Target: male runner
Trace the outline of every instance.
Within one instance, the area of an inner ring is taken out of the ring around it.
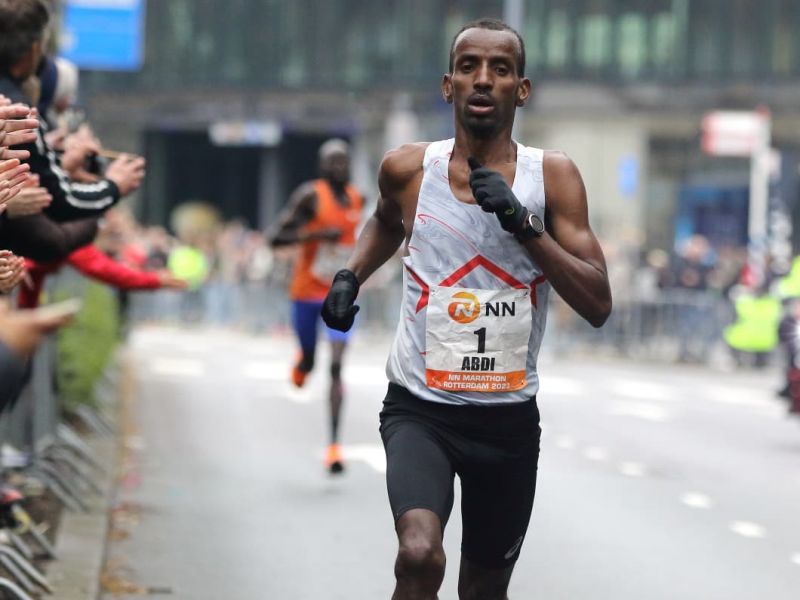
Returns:
[[[301,388],[314,365],[320,311],[334,274],[346,264],[355,243],[355,231],[360,221],[363,204],[362,196],[350,183],[350,165],[348,144],[342,140],[331,138],[320,147],[319,155],[321,178],[301,184],[292,196],[286,210],[279,216],[276,233],[271,238],[272,247],[291,244],[300,244],[300,252],[289,291],[291,302],[292,322],[301,347],[300,355],[292,370],[291,376],[293,384]],[[339,442],[339,425],[343,396],[341,373],[342,360],[349,333],[328,329],[328,334],[331,344],[331,381],[329,395],[331,438],[325,457],[325,465],[331,473],[340,473],[344,467]]]
[[[603,253],[588,223],[586,192],[577,168],[563,153],[524,147],[510,138],[516,107],[524,105],[532,86],[524,74],[525,50],[520,34],[497,20],[481,20],[466,25],[452,41],[449,72],[443,76],[442,94],[454,106],[455,139],[407,145],[386,154],[379,173],[380,198],[374,214],[367,222],[346,269],[337,273],[321,313],[329,326],[347,330],[358,308],[353,304],[360,286],[406,240],[402,315],[386,370],[390,382],[381,417],[381,432],[387,456],[387,485],[399,542],[394,600],[435,599],[446,568],[441,536],[452,508],[454,474],[461,478],[463,534],[458,590],[461,600],[506,600],[509,580],[525,536],[533,504],[539,448],[538,379],[536,360],[544,329],[549,285],[596,328],[605,323],[612,306]]]

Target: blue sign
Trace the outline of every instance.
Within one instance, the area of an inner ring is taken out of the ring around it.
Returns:
[[[64,6],[61,51],[61,55],[75,63],[79,68],[93,70],[137,70],[142,66],[145,0],[66,0]]]
[[[635,156],[623,156],[618,163],[617,175],[618,183],[618,189],[621,196],[627,199],[635,198],[639,183],[639,162]]]

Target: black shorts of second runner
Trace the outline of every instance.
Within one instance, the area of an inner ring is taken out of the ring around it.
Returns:
[[[455,474],[461,479],[463,532],[462,553],[468,560],[488,568],[508,567],[517,560],[529,524],[535,493],[540,438],[539,413],[535,397],[524,403],[489,406],[448,405],[419,399],[401,386],[390,384],[380,416],[380,429],[387,457],[387,483],[389,498],[395,521],[412,508],[429,509],[439,516],[444,530],[453,505]]]

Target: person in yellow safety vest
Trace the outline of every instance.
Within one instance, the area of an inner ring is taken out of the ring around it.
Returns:
[[[749,291],[743,293],[735,299],[734,304],[736,315],[736,321],[725,329],[723,335],[726,342],[736,352],[738,362],[742,363],[744,356],[749,354],[754,355],[755,366],[764,366],[769,355],[776,347],[779,341],[778,328],[782,314],[781,304],[778,298],[771,296],[763,289],[755,292]]]
[[[202,293],[203,286],[209,275],[209,262],[202,250],[190,243],[176,248],[169,254],[167,266],[169,270],[175,277],[188,282],[188,290],[181,298],[179,311],[181,321],[186,322],[197,322],[202,319],[205,311],[204,300]]]
[[[196,247],[189,245],[185,245],[175,248],[170,254],[168,260],[168,268],[175,277],[182,279],[188,282],[191,290],[197,290],[205,281],[209,273],[209,268],[207,259],[204,253]]]
[[[800,256],[794,258],[791,268],[788,274],[779,281],[777,285],[777,294],[781,299],[796,298],[800,298]]]

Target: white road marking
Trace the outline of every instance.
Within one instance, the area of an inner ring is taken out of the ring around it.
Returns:
[[[264,361],[253,361],[245,364],[242,368],[242,375],[249,378],[262,380],[277,381],[284,381],[288,380],[290,375],[288,363],[274,361],[270,362]]]
[[[177,351],[188,354],[204,354],[209,352],[210,348],[206,343],[199,341],[188,340],[180,343],[172,344],[172,347]],[[215,350],[218,349],[215,345]]]
[[[619,464],[618,467],[621,474],[630,477],[642,477],[646,475],[647,471],[646,466],[641,463],[630,461],[626,461]]]
[[[383,446],[379,444],[357,444],[353,445],[345,445],[341,448],[346,461],[360,461],[365,463],[377,472],[384,474],[386,473],[386,463],[385,452]]]
[[[704,494],[696,492],[686,492],[681,497],[681,502],[686,505],[692,508],[704,509],[708,509],[713,506],[713,502],[711,498]]]
[[[541,393],[546,394],[550,394],[558,396],[568,395],[569,396],[577,396],[585,394],[585,386],[575,380],[564,377],[552,376],[543,376],[541,383]]]
[[[602,447],[596,446],[592,446],[586,448],[583,453],[584,457],[590,460],[598,462],[606,461],[608,458],[608,453],[606,449]]]
[[[704,390],[704,395],[712,401],[717,403],[741,406],[748,406],[762,408],[773,408],[774,404],[765,394],[759,391],[751,390],[744,390],[737,388],[729,387],[707,386]]]
[[[287,382],[285,383],[282,395],[292,402],[299,404],[310,404],[313,400],[312,394],[310,390],[309,381],[307,380],[304,388],[298,388]]]
[[[668,386],[654,383],[643,380],[628,379],[614,382],[610,385],[611,392],[623,396],[644,400],[666,401],[677,400],[676,395]]]
[[[385,386],[387,383],[387,379],[384,365],[351,365],[347,363],[347,356],[345,360],[342,374],[345,385],[378,385]]]
[[[130,450],[139,451],[146,449],[146,441],[142,436],[138,435],[129,435],[124,437],[124,446]]]
[[[620,416],[627,416],[649,421],[663,423],[672,420],[672,413],[663,407],[658,405],[640,402],[618,402],[613,404],[609,410],[609,414]]]
[[[791,558],[791,562],[795,564],[796,565],[800,566],[800,552],[794,554]]]
[[[556,442],[556,446],[561,449],[570,450],[575,447],[575,443],[574,439],[566,435],[562,435],[557,438]]]
[[[755,523],[744,521],[736,521],[730,524],[730,530],[735,533],[743,537],[754,539],[760,539],[766,537],[766,531],[764,527]]]
[[[169,376],[196,377],[202,376],[204,372],[204,365],[201,361],[190,359],[185,359],[165,357],[155,358],[150,362],[150,369],[154,374]]]

